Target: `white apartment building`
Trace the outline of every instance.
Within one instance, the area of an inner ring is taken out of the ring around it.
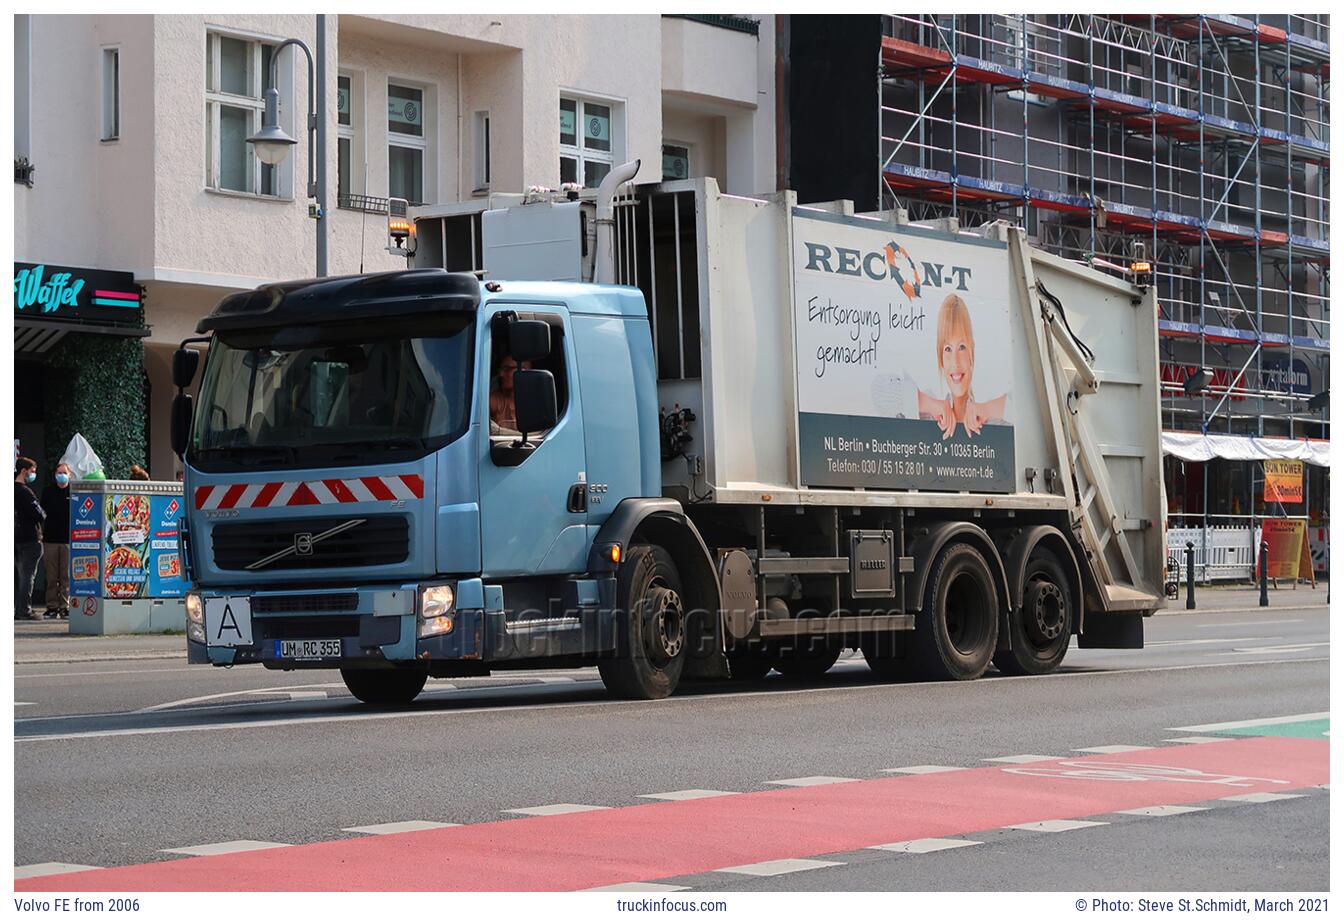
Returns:
[[[641,180],[711,174],[731,193],[771,192],[776,184],[775,44],[772,18],[644,16],[329,15],[326,20],[327,219],[330,275],[402,268],[405,261],[386,253],[384,206],[389,196],[434,204],[570,181],[595,185],[614,163],[641,158]],[[299,144],[277,167],[262,166],[244,139],[259,128],[274,47],[291,37],[316,48],[317,20],[314,15],[24,15],[15,17],[15,255],[19,263],[128,273],[143,292],[151,419],[150,465],[159,479],[174,467],[166,437],[171,352],[223,295],[267,282],[314,275],[316,222],[308,214],[307,59],[291,45],[277,57],[282,124]]]

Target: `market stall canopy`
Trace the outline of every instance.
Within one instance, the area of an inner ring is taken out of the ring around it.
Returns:
[[[1263,438],[1183,432],[1163,431],[1162,436],[1162,452],[1187,461],[1201,462],[1216,458],[1236,460],[1294,459],[1324,467],[1330,466],[1329,454],[1330,444],[1329,440],[1298,440],[1282,438]]]

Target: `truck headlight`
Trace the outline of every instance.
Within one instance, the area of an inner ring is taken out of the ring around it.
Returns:
[[[204,619],[204,612],[203,601],[199,594],[192,592],[188,592],[185,597],[185,602],[187,633],[189,640],[203,644],[207,642]]]
[[[454,613],[455,594],[451,585],[442,584],[422,587],[420,597],[419,616],[417,622],[417,637],[422,638],[450,633],[454,626]]]

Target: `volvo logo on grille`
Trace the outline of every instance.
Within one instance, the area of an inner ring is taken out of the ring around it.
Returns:
[[[351,519],[317,534],[306,532],[296,533],[292,545],[264,557],[248,565],[247,570],[257,570],[290,556],[312,556],[316,545],[322,541],[366,523],[367,519]]]

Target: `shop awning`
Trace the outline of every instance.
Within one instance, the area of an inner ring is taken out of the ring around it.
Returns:
[[[1284,438],[1260,438],[1229,435],[1204,434],[1189,432],[1163,431],[1162,436],[1162,449],[1164,454],[1174,456],[1186,461],[1201,462],[1216,458],[1238,460],[1293,459],[1324,467],[1330,466],[1328,440],[1296,440]]]

